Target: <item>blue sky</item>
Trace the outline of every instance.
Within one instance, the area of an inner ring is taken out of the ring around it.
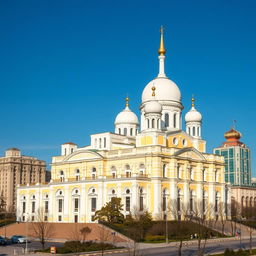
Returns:
[[[166,65],[166,73],[181,89],[184,108],[183,117],[190,107],[191,93],[196,96],[196,107],[203,115],[203,136],[207,141],[207,151],[210,152],[224,141],[223,133],[231,128],[233,120],[237,120],[237,128],[243,135],[242,141],[252,149],[253,167],[253,174],[256,175],[255,157],[255,126],[256,66],[255,1],[218,0],[210,1],[155,1],[151,0],[143,1],[85,1],[51,1],[21,1],[1,0],[0,5],[0,58],[1,114],[0,155],[9,147],[19,147],[22,153],[38,157],[50,163],[51,156],[60,154],[60,144],[69,141],[76,142],[80,147],[89,144],[90,134],[107,131],[113,131],[115,117],[124,107],[124,99],[127,93],[131,100],[130,106],[138,115],[142,91],[146,84],[156,76],[158,71],[157,51],[159,43],[159,25],[165,25]]]

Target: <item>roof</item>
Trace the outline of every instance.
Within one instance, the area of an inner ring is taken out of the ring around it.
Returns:
[[[17,151],[21,151],[17,148],[10,148],[8,149],[7,150],[7,151],[12,150]]]
[[[72,142],[67,142],[65,143],[61,144],[63,145],[67,144],[72,145],[78,145]]]

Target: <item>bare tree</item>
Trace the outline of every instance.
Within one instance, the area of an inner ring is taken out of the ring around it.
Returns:
[[[171,228],[175,228],[176,239],[179,241],[178,252],[178,256],[182,256],[182,252],[183,242],[186,238],[185,234],[188,229],[187,222],[191,220],[190,210],[189,209],[189,205],[187,204],[185,204],[178,200],[172,199],[168,205],[168,212],[172,214],[172,216],[176,224]]]
[[[82,234],[82,239],[83,243],[85,243],[87,235],[91,233],[91,228],[90,228],[87,226],[83,227],[80,229],[81,236]]]
[[[43,208],[40,208],[37,212],[36,218],[35,219],[36,221],[32,223],[32,227],[34,235],[38,238],[42,246],[42,249],[46,248],[45,247],[45,243],[53,236],[54,232],[52,223],[48,222]]]
[[[103,225],[99,225],[98,232],[99,242],[101,251],[101,255],[103,256],[105,251],[107,247],[107,243],[110,241],[111,237],[112,233],[111,235],[111,230],[107,227]]]
[[[253,223],[253,221],[254,223],[256,218],[255,211],[255,207],[251,204],[249,205],[244,206],[246,207],[242,207],[242,217],[246,219],[245,224],[246,224],[246,228],[250,238],[249,243],[249,250],[251,255],[252,253],[252,235],[254,230]]]
[[[221,225],[221,234],[224,235],[225,228],[227,221],[227,220],[225,212],[225,204],[224,202],[220,202],[218,206],[217,212],[218,220],[220,221]]]
[[[234,236],[236,234],[237,224],[237,220],[242,217],[240,217],[241,213],[241,208],[240,204],[236,203],[238,202],[236,201],[232,198],[231,205],[231,220],[230,222],[232,235]]]
[[[204,254],[206,244],[207,240],[210,236],[211,229],[213,228],[214,220],[212,216],[214,207],[211,204],[203,205],[203,202],[201,202],[197,201],[193,206],[193,208],[191,212],[191,220],[197,224],[197,230],[196,237],[198,241],[198,249],[197,247],[198,252],[198,256],[203,256]]]

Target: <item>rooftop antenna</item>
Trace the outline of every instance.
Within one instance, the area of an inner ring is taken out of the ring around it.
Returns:
[[[233,120],[233,129],[236,130],[237,121],[235,120]]]

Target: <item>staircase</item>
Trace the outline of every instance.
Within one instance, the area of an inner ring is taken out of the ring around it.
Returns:
[[[233,236],[236,235],[236,231],[241,231],[241,235],[244,237],[246,237],[250,236],[249,229],[249,227],[245,225],[228,220],[224,221],[223,224],[220,220],[214,222],[213,226],[209,227],[220,233],[222,233],[222,229],[224,225],[224,234],[229,236]],[[256,234],[256,230],[254,229],[253,228],[252,236],[255,236]]]

